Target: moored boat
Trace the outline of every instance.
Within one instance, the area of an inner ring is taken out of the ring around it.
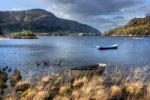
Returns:
[[[75,67],[70,69],[70,73],[71,77],[78,77],[86,75],[90,75],[89,76],[93,75],[97,74],[95,75],[100,75],[104,73],[102,72],[104,72],[107,65],[105,64],[97,64],[93,65],[89,65],[85,66]]]
[[[113,44],[115,45],[105,46],[96,46],[96,48],[100,49],[98,50],[102,50],[113,49],[117,49],[118,48],[118,44]]]

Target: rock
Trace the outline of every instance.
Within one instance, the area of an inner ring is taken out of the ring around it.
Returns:
[[[3,71],[0,69],[0,94],[4,93],[3,92],[3,90],[1,90],[7,88],[6,82],[8,78],[8,77],[7,73]]]
[[[7,73],[1,70],[0,71],[0,81],[6,82],[8,78],[8,77]]]
[[[1,88],[0,90],[0,93],[1,95],[5,93],[4,92]]]
[[[15,87],[16,91],[24,91],[30,88],[30,83],[25,81],[20,81],[16,83]]]
[[[6,66],[1,69],[4,71],[6,71],[8,68],[8,66]]]
[[[8,87],[7,86],[5,82],[1,81],[0,82],[0,89],[4,89]]]
[[[11,72],[13,70],[10,68],[9,67],[8,72]]]

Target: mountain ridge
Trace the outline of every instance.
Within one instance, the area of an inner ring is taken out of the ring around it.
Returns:
[[[53,32],[54,33],[53,35],[57,34],[59,35],[60,33],[66,35],[70,35],[70,34],[74,35],[78,35],[79,33],[83,33],[83,35],[100,35],[101,32],[100,32],[96,29],[88,25],[80,23],[79,22],[66,19],[59,18],[57,17],[52,13],[42,9],[29,9],[31,10],[13,11],[0,11],[0,27],[4,33],[18,32],[24,30],[31,30],[32,32],[39,33],[49,33],[50,36]]]

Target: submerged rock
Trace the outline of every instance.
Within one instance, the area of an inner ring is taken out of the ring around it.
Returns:
[[[8,68],[8,66],[6,66],[1,69],[4,71],[6,71]]]

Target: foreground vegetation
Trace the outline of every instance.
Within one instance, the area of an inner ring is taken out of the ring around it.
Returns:
[[[147,76],[145,76],[145,72],[143,70],[139,69],[135,69],[132,74],[128,74],[127,76],[121,75],[121,74],[118,70],[112,72],[114,73],[107,74],[106,72],[104,75],[100,76],[97,75],[91,76],[86,75],[81,77],[75,78],[71,78],[66,74],[62,74],[46,75],[39,79],[39,82],[34,83],[27,80],[22,80],[21,77],[22,79],[20,72],[17,70],[14,71],[10,81],[12,87],[12,91],[13,92],[9,93],[2,94],[1,99],[6,100],[149,100],[150,96],[150,83]]]
[[[11,34],[11,38],[18,39],[36,39],[37,38],[36,35],[31,32],[32,31],[26,30],[21,31],[23,32],[16,32]]]
[[[130,21],[125,25],[124,26],[113,29],[105,33],[106,35],[117,36],[149,36],[150,34],[150,27],[149,29],[150,25],[150,17],[148,16],[144,18],[135,18]]]

